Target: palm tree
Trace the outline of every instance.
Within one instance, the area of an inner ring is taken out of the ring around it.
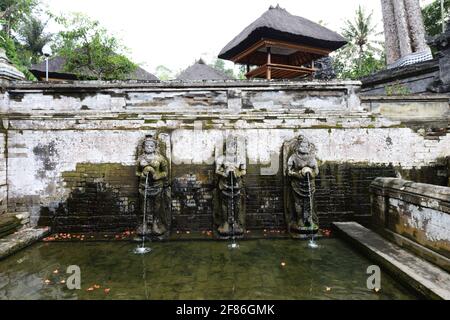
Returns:
[[[341,32],[348,42],[348,44],[337,52],[334,61],[334,66],[339,77],[356,79],[378,70],[384,67],[385,63],[384,59],[383,42],[379,40],[382,33],[377,31],[377,26],[373,21],[373,12],[367,14],[363,8],[359,6],[353,19],[348,19],[344,21],[344,26]]]
[[[381,32],[377,32],[377,25],[372,22],[373,16],[373,12],[366,14],[365,10],[360,6],[359,6],[356,12],[356,16],[353,21],[349,19],[345,21],[345,25],[342,31],[343,36],[347,39],[348,43],[347,47],[352,49],[352,51],[358,50],[359,59],[363,57],[365,52],[369,51],[370,52],[381,53],[382,49],[381,49],[375,45],[383,44],[376,38],[382,34]]]

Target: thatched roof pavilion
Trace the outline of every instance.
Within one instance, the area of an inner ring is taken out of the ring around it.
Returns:
[[[58,56],[49,59],[49,81],[74,80],[78,80],[77,75],[64,71],[65,58]],[[157,81],[160,81],[156,76],[148,72],[141,67],[137,67],[137,69],[131,74],[129,76],[127,80]],[[29,70],[38,80],[45,80],[46,74],[46,64],[44,60],[43,62],[36,64],[32,65]],[[86,76],[88,78],[91,76],[87,73]]]
[[[208,65],[200,58],[196,63],[192,65],[180,73],[176,80],[190,81],[201,80],[231,80],[232,78],[218,70]]]
[[[314,73],[313,61],[328,55],[333,51],[339,49],[347,43],[341,35],[307,19],[293,15],[278,6],[271,7],[258,19],[246,28],[221,50],[219,58],[233,61],[233,62],[246,65],[248,70],[247,78],[293,78]],[[259,67],[250,72],[250,65],[255,65]]]

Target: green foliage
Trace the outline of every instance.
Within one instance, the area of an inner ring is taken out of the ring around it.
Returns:
[[[0,0],[0,23],[1,27],[0,36],[0,46],[5,49],[7,55],[11,62],[21,71],[22,71],[29,80],[35,80],[35,77],[27,70],[33,60],[34,54],[23,47],[19,40],[20,36],[20,30],[26,20],[31,16],[32,12],[38,12],[39,0]]]
[[[15,41],[8,37],[4,31],[0,31],[0,47],[4,48],[7,56],[11,63],[15,65],[17,69],[21,71],[26,77],[29,80],[36,80],[36,78],[28,71],[28,67],[24,64],[20,56],[19,56]]]
[[[425,27],[426,31],[429,36],[436,36],[442,32],[442,27],[441,4],[441,0],[436,0],[431,3],[423,8],[422,11],[424,22]],[[444,0],[444,19],[447,20],[450,18],[450,0]]]
[[[12,31],[16,31],[22,21],[27,17],[31,16],[32,12],[36,10],[36,9],[39,4],[39,0],[0,0],[0,18],[2,21],[2,29],[7,36],[11,38]]]
[[[55,19],[66,29],[58,33],[56,44],[53,49],[57,54],[65,58],[66,62],[64,66],[64,71],[72,73],[76,75],[81,79],[89,79],[93,78],[101,80],[125,80],[138,66],[132,62],[123,54],[125,48],[116,37],[108,34],[107,30],[100,26],[99,22],[91,19],[81,14],[74,14],[69,17],[59,17]]]
[[[164,81],[171,80],[175,78],[174,74],[172,70],[163,65],[160,65],[156,67],[156,71],[155,74],[160,80]]]
[[[407,87],[398,82],[392,85],[388,85],[385,87],[386,95],[390,96],[399,95],[407,95],[411,94],[411,90]]]
[[[374,54],[370,52],[364,52],[358,55],[358,58],[350,63],[349,64],[350,55],[346,56],[342,51],[333,59],[334,68],[336,73],[340,79],[349,79],[356,80],[380,70],[384,69],[386,65],[384,54],[380,57],[374,56]]]
[[[377,26],[373,22],[373,13],[367,14],[361,6],[357,9],[355,18],[352,20],[346,20],[342,33],[348,42],[348,44],[336,52],[333,60],[336,73],[339,79],[357,79],[382,69],[386,66],[384,54],[381,41],[377,40],[381,33],[376,31]]]
[[[233,69],[227,68],[225,66],[225,61],[221,59],[215,59],[214,63],[210,65],[212,67],[219,71],[228,76],[232,79],[236,78]]]

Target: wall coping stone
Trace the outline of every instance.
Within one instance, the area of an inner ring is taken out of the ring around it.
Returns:
[[[439,186],[414,182],[396,178],[376,178],[371,185],[371,191],[377,195],[386,196],[415,204],[420,206],[445,212],[450,214],[450,187]]]
[[[193,89],[197,88],[206,89],[244,88],[248,87],[253,88],[266,88],[276,90],[283,89],[311,89],[328,90],[347,89],[350,87],[361,87],[360,81],[299,81],[284,81],[262,80],[247,80],[195,81],[164,81],[160,82],[152,81],[131,81],[66,81],[45,83],[43,82],[21,81],[14,81],[6,84],[6,90],[13,90],[21,89],[26,90],[46,90],[50,91],[67,90],[84,90],[123,89],[149,89],[153,90],[162,89]]]

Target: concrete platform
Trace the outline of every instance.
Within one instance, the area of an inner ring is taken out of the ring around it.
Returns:
[[[26,228],[28,229],[23,229],[15,233],[1,239],[0,240],[0,260],[1,260],[34,243],[46,236],[50,232],[50,228]]]
[[[400,247],[386,240],[379,235],[355,222],[349,222],[345,223],[333,223],[334,228],[339,235],[353,244],[358,249],[364,253],[376,263],[400,281],[426,298],[450,300],[450,274],[428,262],[406,251]]]

